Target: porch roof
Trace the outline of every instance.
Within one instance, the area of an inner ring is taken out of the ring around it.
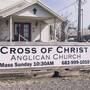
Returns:
[[[27,2],[26,0],[22,0],[24,1],[21,1],[17,3],[7,7],[7,8],[2,9],[0,12],[0,16],[2,16],[4,18],[11,15],[24,9],[34,4],[37,4],[50,13],[57,18],[62,21],[65,21],[65,18],[61,16],[52,10],[47,6],[40,1],[36,0],[35,0],[32,2]]]

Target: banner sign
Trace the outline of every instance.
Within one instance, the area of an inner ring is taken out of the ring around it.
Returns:
[[[21,68],[29,68],[46,67],[52,67],[69,66],[86,65],[90,65],[90,46],[66,46],[60,45],[62,46],[0,46],[0,69],[4,69]]]

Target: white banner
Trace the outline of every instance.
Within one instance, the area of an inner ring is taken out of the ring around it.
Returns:
[[[66,46],[60,45],[62,46],[0,46],[0,69],[4,69],[19,68],[28,68],[45,67],[53,67],[68,66],[85,65],[90,65],[90,46]]]

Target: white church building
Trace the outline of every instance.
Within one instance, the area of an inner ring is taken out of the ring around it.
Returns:
[[[56,29],[57,31],[56,26],[58,23],[62,23],[64,20],[64,18],[51,9],[40,1],[38,0],[0,0],[0,41],[9,42],[35,42],[39,41],[44,42],[50,42],[52,40],[56,40]],[[54,32],[52,36],[51,33],[52,35],[52,27],[50,26],[54,26],[53,27]]]

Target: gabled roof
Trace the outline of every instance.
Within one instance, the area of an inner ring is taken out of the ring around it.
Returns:
[[[7,7],[1,10],[0,11],[0,16],[5,17],[9,16],[24,9],[34,4],[38,4],[39,5],[47,11],[62,21],[66,20],[65,19],[55,12],[49,8],[47,7],[49,6],[47,6],[40,1],[36,0],[34,0],[30,2],[27,1],[29,0],[25,1],[27,0],[22,0],[22,1],[15,4],[14,2],[14,4]]]

